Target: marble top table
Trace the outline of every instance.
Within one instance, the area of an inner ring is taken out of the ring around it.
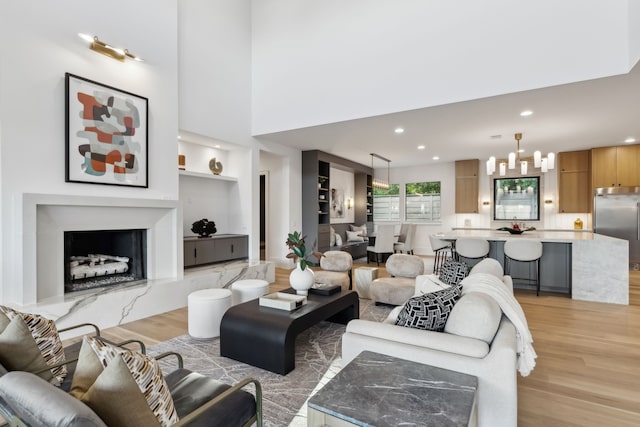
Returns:
[[[342,426],[348,423],[359,426],[437,426],[441,425],[454,426],[475,426],[477,422],[476,395],[478,383],[477,377],[366,351],[355,358],[317,393],[308,401],[308,426]]]

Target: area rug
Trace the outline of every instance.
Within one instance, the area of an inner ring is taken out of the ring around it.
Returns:
[[[285,376],[280,375],[227,358],[219,356],[219,339],[207,340],[199,340],[183,335],[149,348],[149,354],[158,354],[168,351],[174,351],[183,355],[185,368],[219,380],[229,384],[233,384],[247,377],[256,378],[263,386],[263,414],[264,426],[280,427],[299,424],[304,415],[304,411],[299,412],[322,378],[326,380],[340,369],[341,338],[346,326],[329,322],[322,322],[300,334],[296,340],[295,369]],[[392,308],[387,306],[376,306],[369,300],[360,299],[360,318],[378,321],[384,320]],[[170,371],[176,367],[165,362],[162,369]],[[262,351],[256,347],[255,352]]]

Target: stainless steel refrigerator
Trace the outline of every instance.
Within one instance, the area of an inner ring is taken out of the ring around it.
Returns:
[[[599,188],[595,190],[594,209],[594,231],[597,233],[622,239],[629,240],[629,258],[630,268],[636,270],[640,268],[640,187],[613,187],[611,188]]]

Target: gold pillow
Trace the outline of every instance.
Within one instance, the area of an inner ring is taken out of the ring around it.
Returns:
[[[3,362],[9,370],[20,370],[32,372],[36,372],[59,363],[65,362],[64,349],[54,321],[36,314],[23,313],[4,306],[0,306],[3,318],[0,322],[1,333],[0,340],[4,343],[1,352]],[[62,383],[67,374],[66,364],[40,374],[41,377],[57,385]],[[23,324],[29,334],[25,334],[25,330],[17,324]],[[9,323],[5,328],[1,326],[6,324],[9,319]],[[44,367],[39,361],[44,359]],[[13,360],[19,358],[24,360]]]
[[[83,342],[70,393],[90,406],[104,422],[111,427],[139,425],[150,426],[156,425],[169,426],[179,420],[170,392],[157,361],[151,357],[106,343],[97,338],[84,336]]]

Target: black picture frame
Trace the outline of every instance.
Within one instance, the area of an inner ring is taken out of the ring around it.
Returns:
[[[506,178],[494,178],[493,183],[493,194],[494,198],[493,209],[493,221],[500,221],[520,222],[525,221],[540,221],[540,176],[524,176],[526,177]],[[513,207],[510,211],[509,206]]]
[[[149,165],[148,160],[148,99],[141,96],[69,73],[65,73],[65,137],[66,141],[65,154],[65,181],[70,182],[148,188]]]

